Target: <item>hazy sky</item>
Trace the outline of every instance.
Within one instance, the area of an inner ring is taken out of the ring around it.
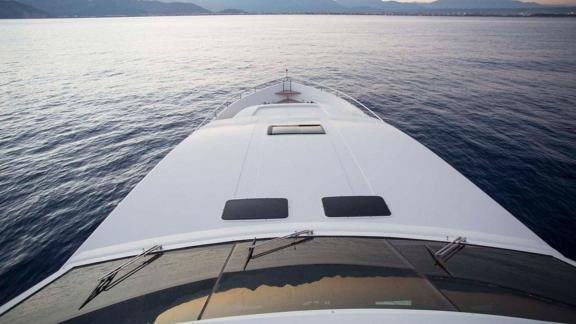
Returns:
[[[551,4],[570,5],[575,5],[576,7],[576,0],[521,0],[524,2],[534,2],[544,4]],[[436,0],[397,0],[395,1],[404,2],[432,2]]]

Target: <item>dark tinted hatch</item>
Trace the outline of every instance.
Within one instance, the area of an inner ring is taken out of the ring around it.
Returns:
[[[351,217],[374,216],[390,216],[391,213],[386,203],[382,197],[378,196],[339,196],[335,197],[326,197],[322,198],[325,215],[329,217]]]
[[[241,220],[264,219],[271,219],[288,218],[288,203],[287,199],[279,198],[259,198],[257,199],[241,199],[229,200],[226,202],[222,216],[222,219],[227,220]]]

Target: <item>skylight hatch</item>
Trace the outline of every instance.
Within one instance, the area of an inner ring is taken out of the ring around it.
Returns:
[[[327,134],[321,124],[303,124],[301,125],[275,125],[269,126],[268,131],[268,135],[290,135],[313,134]]]
[[[391,213],[386,203],[382,197],[378,196],[339,196],[335,197],[326,197],[322,198],[325,215],[329,217],[352,217],[375,216],[390,216]]]
[[[288,200],[283,198],[256,198],[252,199],[240,199],[228,200],[225,205],[222,217],[223,220],[247,220],[270,219],[279,219],[288,217]]]

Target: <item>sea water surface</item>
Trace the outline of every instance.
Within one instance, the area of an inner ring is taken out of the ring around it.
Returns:
[[[206,116],[223,101],[262,82],[282,76],[286,67],[293,76],[310,79],[347,92],[378,112],[384,120],[417,139],[465,175],[540,236],[567,256],[576,259],[576,19],[524,18],[470,18],[354,16],[201,16],[87,19],[15,20],[0,21],[0,304],[57,270],[133,187]]]

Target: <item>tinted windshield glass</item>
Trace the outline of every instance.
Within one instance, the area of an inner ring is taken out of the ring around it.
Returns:
[[[237,246],[217,289],[202,318],[210,318],[234,315],[302,310],[348,308],[393,308],[454,310],[446,299],[434,289],[428,281],[422,278],[391,249],[385,240],[365,238],[315,238],[297,245],[291,246],[266,254],[259,252],[261,256],[250,260],[245,270],[241,270],[248,255],[248,243]],[[265,247],[272,250],[278,247]]]
[[[452,257],[445,265],[451,276],[434,262],[427,248],[433,252],[439,250],[444,243],[409,240],[389,240],[408,260],[420,274],[431,276],[453,277],[488,283],[521,291],[537,296],[576,305],[576,289],[567,289],[567,286],[576,288],[576,273],[574,267],[548,256],[519,252],[510,250],[481,247],[468,245]]]
[[[98,279],[130,259],[117,260],[73,269],[0,317],[0,323],[52,323],[56,322],[97,323],[170,323],[248,314],[303,310],[350,308],[394,309],[418,309],[471,312],[566,322],[576,322],[575,292],[576,274],[573,267],[547,256],[467,245],[440,267],[430,255],[446,244],[435,242],[373,238],[333,237],[301,237],[276,240],[240,242],[192,248],[149,255],[119,272],[107,287],[92,298]]]
[[[0,323],[54,323],[69,320],[76,322],[107,323],[141,323],[152,322],[160,312],[183,300],[205,299],[210,292],[225,260],[233,244],[224,244],[215,246],[201,247],[150,255],[118,274],[110,287],[86,303],[97,285],[98,279],[126,262],[126,259],[117,260],[73,269],[10,311],[0,318]],[[195,310],[198,314],[200,309]]]
[[[455,305],[461,311],[475,313],[479,313],[529,318],[536,319],[559,322],[576,322],[576,315],[574,309],[563,304],[549,300],[530,295],[523,291],[497,286],[484,282],[442,277],[443,278],[431,278],[434,285],[444,293]]]

